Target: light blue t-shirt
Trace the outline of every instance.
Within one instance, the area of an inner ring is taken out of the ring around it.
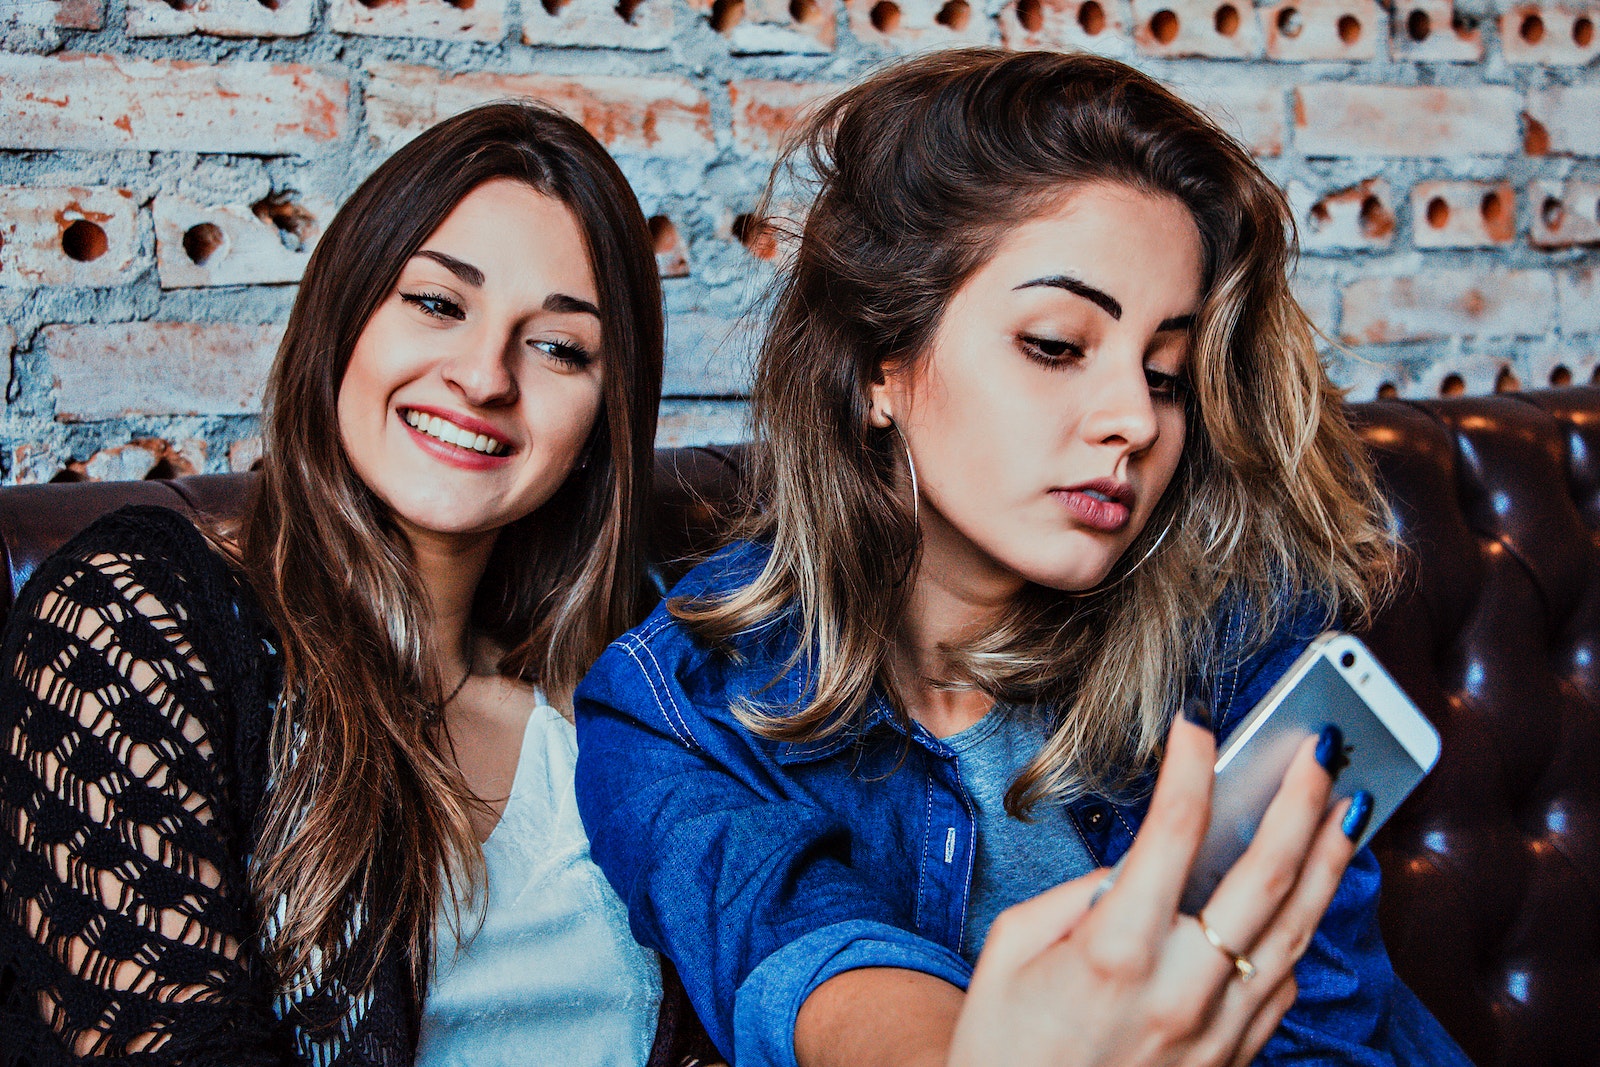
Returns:
[[[646,1062],[654,1038],[662,992],[657,954],[639,946],[630,934],[626,909],[592,860],[574,800],[575,731],[571,724],[541,699],[529,717],[510,795],[502,816],[483,847],[487,868],[487,904],[481,927],[460,952],[443,914],[436,925],[436,968],[425,999],[416,1065],[422,1067],[560,1064],[564,1067],[639,1067]],[[464,915],[472,935],[475,915]]]
[[[959,776],[975,807],[975,858],[960,952],[969,963],[975,963],[991,925],[1001,911],[1057,885],[1093,871],[1098,867],[1064,806],[1046,801],[1034,806],[1028,823],[1010,816],[1004,809],[1004,796],[1023,768],[1033,759],[1052,733],[1048,716],[1031,708],[999,704],[972,726],[941,741],[956,753]]]

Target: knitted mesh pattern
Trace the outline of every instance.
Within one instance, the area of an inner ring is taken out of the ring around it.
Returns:
[[[302,974],[283,984],[268,976],[246,878],[254,818],[266,777],[266,743],[277,685],[270,631],[246,590],[188,520],[161,508],[127,508],[95,524],[43,565],[17,601],[0,655],[0,1063],[44,1067],[87,1060],[128,1064],[407,1064],[415,1046],[402,960],[383,959],[368,995],[357,997],[335,980]]]

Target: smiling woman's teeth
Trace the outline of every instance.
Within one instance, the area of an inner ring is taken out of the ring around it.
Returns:
[[[494,456],[505,454],[507,446],[490,438],[486,435],[472,433],[436,416],[431,416],[409,409],[404,415],[406,423],[420,432],[444,442],[487,455]]]

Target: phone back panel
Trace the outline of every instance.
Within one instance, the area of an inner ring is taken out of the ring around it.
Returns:
[[[1343,732],[1344,751],[1330,804],[1366,789],[1374,798],[1373,814],[1357,846],[1363,846],[1431,768],[1417,762],[1380,718],[1368,699],[1386,702],[1389,716],[1422,716],[1365,650],[1354,680],[1341,671],[1334,661],[1347,637],[1334,647],[1320,640],[1243,721],[1218,756],[1210,826],[1192,870],[1181,906],[1187,914],[1197,913],[1251,840],[1299,745],[1331,722]],[[1362,684],[1369,670],[1380,674],[1383,684]]]

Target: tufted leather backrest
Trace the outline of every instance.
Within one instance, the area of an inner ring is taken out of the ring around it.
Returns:
[[[1592,1067],[1600,1063],[1600,535],[1600,388],[1571,389],[1415,404],[1388,400],[1353,407],[1363,438],[1375,456],[1412,552],[1408,580],[1367,636],[1375,651],[1438,727],[1444,741],[1440,764],[1373,843],[1386,875],[1380,915],[1398,972],[1482,1067]],[[251,483],[247,476],[208,476],[164,482],[0,488],[0,541],[10,585],[0,589],[0,612],[40,558],[97,515],[120,503],[148,499],[221,514],[239,509]],[[683,560],[714,545],[741,480],[738,448],[665,450],[657,456],[656,549],[662,560]]]
[[[1356,407],[1364,439],[1376,457],[1412,552],[1409,580],[1368,635],[1375,651],[1438,727],[1444,744],[1440,764],[1374,843],[1385,874],[1381,913],[1385,937],[1399,972],[1480,1065],[1595,1065],[1600,1059],[1600,597],[1600,389],[1579,388],[1417,404],[1381,402]]]

